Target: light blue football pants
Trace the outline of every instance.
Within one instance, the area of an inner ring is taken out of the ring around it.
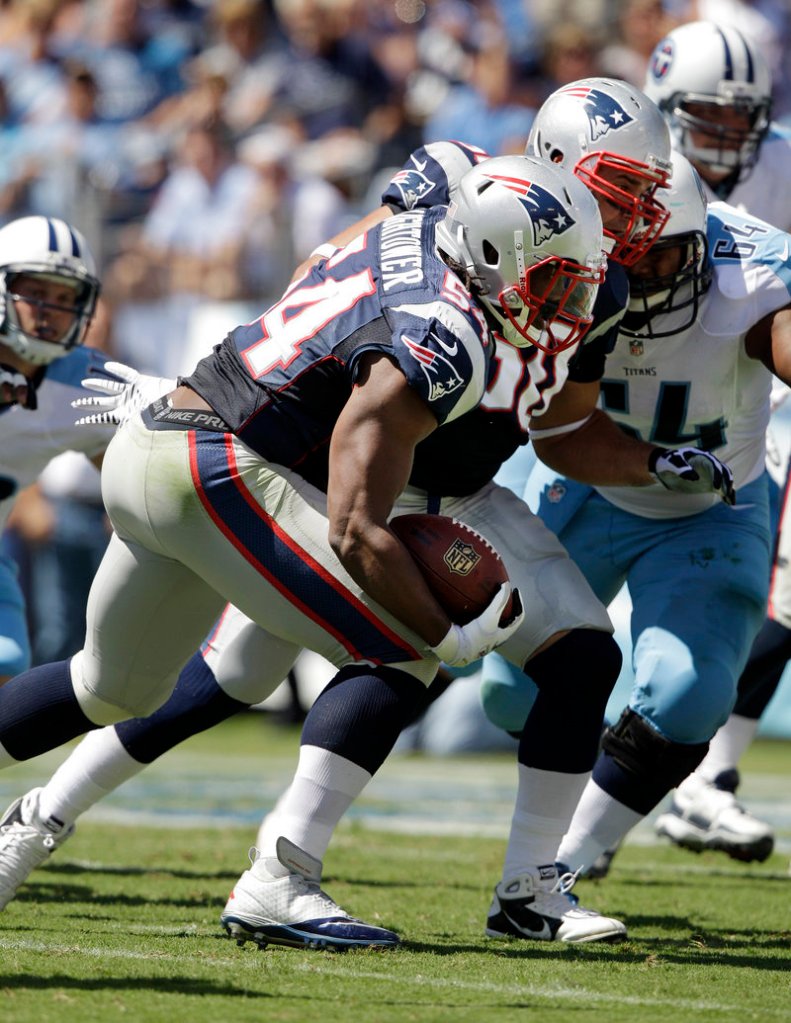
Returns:
[[[734,703],[738,679],[765,614],[770,564],[771,538],[767,474],[739,490],[735,508],[721,503],[700,514],[674,519],[648,519],[617,509],[591,488],[557,476],[538,463],[524,494],[534,508],[537,495],[539,517],[555,532],[603,604],[609,604],[626,582],[633,606],[631,621],[634,680],[629,706],[669,740],[689,744],[707,741],[726,719]],[[487,717],[507,731],[520,732],[534,699],[535,687],[527,676],[493,653],[485,659],[481,695]]]
[[[29,668],[31,654],[28,634],[24,599],[18,580],[17,566],[13,560],[0,553],[0,677],[12,677]]]

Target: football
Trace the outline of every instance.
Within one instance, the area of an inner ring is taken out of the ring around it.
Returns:
[[[394,517],[389,525],[409,551],[418,566],[432,593],[454,623],[464,625],[476,617],[486,608],[501,585],[508,580],[508,574],[500,556],[490,543],[474,530],[451,517],[432,514],[407,514]],[[500,621],[507,621],[511,608],[510,600]]]

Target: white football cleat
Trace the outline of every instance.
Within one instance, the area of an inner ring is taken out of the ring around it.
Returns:
[[[496,938],[513,937],[530,940],[558,941],[579,943],[598,941],[614,942],[624,940],[627,936],[626,927],[622,922],[582,907],[570,893],[578,875],[569,873],[559,876],[555,864],[538,867],[533,871],[499,883],[496,887],[487,920],[485,935]]]
[[[0,819],[0,910],[4,909],[33,870],[40,866],[75,830],[73,825],[65,830],[61,822],[51,819],[42,823],[37,812],[40,787],[13,801]]]
[[[278,860],[261,859],[256,848],[250,849],[251,869],[244,872],[232,891],[219,920],[230,936],[240,945],[252,940],[263,950],[269,943],[307,949],[329,949],[339,951],[355,948],[392,948],[401,943],[398,935],[386,929],[367,924],[350,916],[319,887],[321,864],[281,836],[277,843]],[[290,872],[283,873],[283,866]]]
[[[715,781],[708,781],[695,774],[684,780],[674,794],[670,810],[656,818],[655,829],[657,834],[668,838],[676,845],[697,852],[708,850],[722,851],[735,860],[746,862],[762,862],[768,858],[774,848],[774,835],[771,827],[755,817],[738,802],[733,791],[719,787]]]

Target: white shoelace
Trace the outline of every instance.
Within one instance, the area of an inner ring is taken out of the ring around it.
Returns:
[[[552,889],[553,893],[557,892],[563,895],[569,895],[580,875],[582,868],[580,867],[575,871],[569,871],[559,876],[557,881]]]

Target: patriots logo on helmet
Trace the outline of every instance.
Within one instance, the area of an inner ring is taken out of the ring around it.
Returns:
[[[666,76],[670,69],[674,55],[674,46],[673,41],[669,39],[665,39],[656,46],[651,59],[650,70],[653,80],[660,81]]]
[[[449,359],[442,355],[402,334],[401,341],[421,368],[429,385],[427,399],[431,402],[441,399],[463,385],[462,378]]]
[[[596,141],[609,132],[617,130],[632,122],[634,118],[614,98],[603,91],[595,88],[581,86],[568,88],[561,91],[580,100],[588,117],[591,141]]]
[[[503,185],[516,195],[529,214],[532,225],[535,245],[540,245],[556,235],[560,235],[576,223],[569,212],[552,193],[540,186],[525,179],[498,175],[487,175],[490,179]]]
[[[436,184],[420,171],[416,169],[403,169],[394,175],[391,181],[398,189],[401,194],[404,203],[405,209],[410,210],[414,208],[419,200],[435,188]]]

